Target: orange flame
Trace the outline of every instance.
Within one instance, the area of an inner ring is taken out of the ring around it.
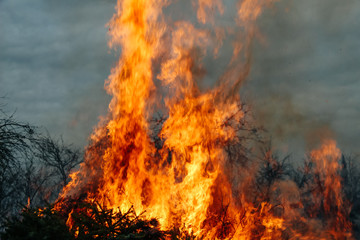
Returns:
[[[267,200],[252,202],[246,191],[255,179],[252,174],[255,170],[229,167],[229,155],[224,148],[241,136],[238,130],[246,114],[240,105],[239,86],[249,72],[249,54],[246,49],[254,33],[254,23],[270,0],[239,0],[237,14],[234,19],[247,30],[242,43],[237,36],[228,69],[218,82],[218,86],[206,91],[201,90],[199,83],[206,73],[203,61],[210,47],[220,48],[226,33],[233,33],[236,29],[229,30],[219,29],[214,22],[215,7],[221,15],[226,11],[221,0],[198,0],[197,18],[200,23],[210,22],[215,26],[214,35],[210,30],[197,28],[189,21],[165,22],[162,9],[171,3],[165,0],[118,0],[117,12],[109,23],[111,40],[110,47],[121,46],[121,57],[106,83],[106,89],[113,97],[109,107],[109,120],[99,127],[92,137],[93,144],[89,147],[80,170],[71,175],[72,180],[63,190],[62,197],[85,194],[87,200],[95,199],[103,205],[126,212],[132,205],[138,213],[146,211],[146,217],[158,219],[162,229],[178,228],[199,238],[212,239],[279,239],[292,225],[295,218],[306,222],[301,204],[295,209],[292,205],[299,203],[299,191],[294,184],[278,182],[271,187],[293,187],[298,194],[293,204],[283,204],[284,213],[275,215],[276,205]],[[324,187],[324,210],[338,209],[336,221],[331,224],[333,233],[341,226],[348,228],[344,214],[340,210],[344,203],[341,197],[338,158],[340,153],[334,142],[330,141],[319,150],[313,151],[311,155],[316,165],[316,173]],[[162,126],[158,136],[162,142],[162,147],[156,147],[152,140],[149,120],[152,116],[156,97],[160,98],[157,104],[165,103],[164,111],[168,117]],[[290,235],[295,238],[310,236],[295,230]],[[277,199],[290,202],[287,195],[283,190]],[[315,192],[313,197],[317,202],[322,201]],[[162,90],[164,96],[158,96]],[[325,168],[324,175],[319,174]],[[70,215],[68,224],[72,224]],[[238,180],[233,182],[232,176]],[[243,51],[244,56],[238,55]]]
[[[317,186],[317,190],[313,192],[313,201],[315,204],[316,211],[323,210],[325,215],[328,215],[329,220],[328,225],[331,235],[338,239],[347,235],[346,233],[351,229],[351,225],[347,217],[349,213],[349,208],[344,200],[341,188],[341,178],[339,174],[340,169],[339,160],[341,156],[341,152],[336,146],[335,140],[326,140],[320,149],[311,152],[311,157],[316,165],[314,172]]]

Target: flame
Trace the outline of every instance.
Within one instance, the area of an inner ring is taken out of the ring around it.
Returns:
[[[213,22],[214,20],[212,16],[214,15],[214,10],[216,7],[221,15],[224,13],[224,7],[221,0],[198,0],[199,7],[197,11],[197,17],[199,21],[200,22],[204,24],[209,21]]]
[[[26,208],[30,208],[31,204],[31,200],[29,196],[27,199],[27,203]]]
[[[342,179],[339,173],[340,169],[339,160],[341,156],[341,151],[337,148],[334,140],[326,140],[320,149],[314,150],[311,153],[311,157],[316,165],[314,171],[317,187],[313,194],[314,210],[321,211],[325,214],[328,219],[328,230],[331,234],[331,235],[337,239],[349,235],[347,233],[351,228],[351,224],[348,219],[349,210],[348,204],[344,200],[341,184]]]
[[[113,97],[109,107],[109,119],[102,122],[92,136],[92,144],[88,148],[84,162],[78,171],[71,174],[72,181],[63,189],[62,197],[76,196],[95,201],[109,208],[125,212],[132,207],[139,213],[145,212],[147,218],[158,218],[161,228],[165,230],[177,227],[183,232],[206,239],[279,239],[284,237],[284,232],[289,232],[289,239],[313,239],[315,231],[302,232],[293,227],[295,221],[308,222],[300,198],[300,191],[294,183],[277,182],[271,187],[281,189],[279,195],[274,197],[283,204],[283,213],[277,213],[275,200],[267,199],[252,202],[249,188],[255,181],[254,172],[258,169],[245,168],[240,164],[232,165],[230,153],[226,148],[232,144],[242,144],[241,128],[246,114],[241,104],[238,88],[249,73],[249,46],[255,33],[255,22],[265,7],[274,1],[266,0],[246,0],[238,2],[237,15],[233,18],[238,24],[225,30],[215,24],[216,11],[224,15],[225,8],[221,0],[198,0],[197,18],[200,24],[210,23],[215,30],[200,27],[189,21],[166,21],[162,10],[172,3],[166,0],[119,0],[116,8],[117,12],[109,23],[110,47],[121,46],[121,57],[106,82],[106,89]],[[338,174],[339,166],[337,162],[340,152],[333,141],[328,141],[319,149],[312,152],[311,157],[316,164],[315,172],[323,191],[313,193],[312,197],[315,203],[313,210],[320,211],[321,205],[328,212],[336,211],[336,218],[327,223],[327,231],[337,238],[351,227],[346,221],[346,213],[342,210],[341,179]],[[205,91],[199,86],[206,73],[204,59],[212,47],[215,59],[226,35],[234,33],[233,55],[226,70],[214,88]],[[154,109],[161,104],[160,110],[167,116],[158,133],[151,130],[150,120],[154,114]],[[156,146],[151,137],[155,133],[160,140],[160,146]],[[291,201],[286,188],[297,194]],[[243,33],[238,36],[236,27],[244,26]],[[73,225],[72,210],[67,223]]]

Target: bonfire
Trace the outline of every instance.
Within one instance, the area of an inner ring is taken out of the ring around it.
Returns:
[[[66,214],[68,228],[79,238],[88,235],[91,227],[78,224],[85,219],[114,230],[104,233],[92,233],[94,238],[116,239],[124,230],[130,240],[136,232],[146,232],[141,239],[181,238],[192,239],[352,239],[349,217],[350,206],[346,201],[341,190],[340,163],[341,153],[333,139],[324,139],[323,144],[309,154],[307,158],[307,166],[298,182],[286,177],[284,163],[274,158],[271,148],[264,151],[261,161],[255,156],[260,152],[255,150],[259,143],[257,128],[252,125],[252,116],[248,106],[241,100],[240,89],[249,74],[251,65],[251,44],[259,34],[255,21],[266,8],[271,8],[277,1],[265,0],[243,0],[226,4],[219,0],[204,0],[192,1],[194,15],[191,21],[169,10],[172,4],[181,5],[182,1],[154,0],[118,0],[116,12],[108,25],[111,48],[120,49],[121,55],[105,84],[106,89],[112,96],[108,116],[101,122],[93,133],[83,162],[78,170],[71,175],[71,181],[63,190],[56,204],[55,209]],[[232,49],[222,72],[215,76],[207,74],[205,59],[215,65],[224,60],[221,53]],[[130,231],[132,224],[142,225],[141,230]],[[229,24],[221,18],[233,19]]]

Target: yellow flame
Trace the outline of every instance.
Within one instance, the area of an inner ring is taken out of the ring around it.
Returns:
[[[299,196],[290,204],[283,204],[284,213],[276,215],[274,210],[275,206],[269,200],[253,203],[244,191],[254,180],[250,170],[240,168],[236,169],[242,182],[233,183],[229,176],[228,156],[225,147],[239,136],[238,129],[246,114],[240,106],[239,85],[249,72],[249,59],[242,63],[243,57],[248,58],[247,47],[254,33],[254,23],[271,0],[239,0],[237,14],[234,19],[239,25],[246,26],[244,42],[234,42],[233,57],[229,62],[229,69],[218,81],[218,86],[204,92],[199,85],[199,81],[205,76],[206,70],[203,61],[209,48],[213,48],[216,56],[226,35],[237,30],[219,28],[214,22],[216,9],[221,15],[226,11],[221,0],[198,0],[197,17],[200,23],[212,23],[215,36],[205,28],[200,28],[188,21],[165,22],[162,10],[171,3],[165,0],[119,0],[116,8],[117,12],[109,23],[110,47],[121,46],[121,56],[106,82],[106,89],[113,97],[109,107],[109,120],[92,135],[93,144],[88,148],[85,161],[78,172],[71,174],[72,181],[64,188],[62,197],[85,192],[87,199],[94,199],[108,207],[126,212],[132,205],[137,213],[144,212],[147,218],[157,218],[162,229],[167,230],[176,227],[199,238],[212,239],[280,239],[284,231],[291,227],[294,219],[305,221]],[[321,149],[312,151],[311,155],[317,166],[316,171],[325,184],[324,195],[332,194],[336,196],[335,206],[339,209],[343,203],[341,196],[338,160],[340,153],[334,142],[328,141]],[[150,137],[151,132],[149,123],[155,103],[159,104],[164,101],[163,111],[168,115],[161,128],[159,135],[163,145],[157,150]],[[279,197],[282,202],[289,201],[289,195],[283,190]],[[296,186],[278,181],[272,188]],[[305,239],[310,235],[292,231],[292,237],[300,236]],[[330,210],[334,203],[326,200],[324,204],[325,210]],[[344,223],[344,215],[339,211],[337,221]],[[165,91],[165,96],[159,96],[158,91]],[[70,212],[68,224],[72,221]],[[328,230],[341,230],[335,227]],[[244,49],[244,56],[239,56]]]

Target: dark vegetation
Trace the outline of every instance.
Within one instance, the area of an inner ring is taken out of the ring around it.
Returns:
[[[60,207],[54,205],[60,191],[69,181],[69,173],[77,167],[83,158],[83,153],[78,149],[65,143],[62,139],[54,140],[47,132],[43,133],[41,129],[16,121],[13,116],[0,111],[0,232],[0,239],[8,240],[47,239],[114,239],[194,239],[194,237],[180,232],[177,228],[170,231],[160,231],[157,219],[147,220],[130,208],[127,212],[114,211],[94,202],[86,202],[80,199],[69,199],[62,201]],[[321,182],[317,185],[312,184],[319,178],[312,170],[314,163],[309,156],[300,167],[295,167],[291,164],[290,156],[283,157],[271,152],[271,145],[262,144],[266,146],[257,158],[260,166],[255,179],[251,187],[254,197],[251,201],[255,204],[273,199],[275,184],[280,181],[292,181],[298,188],[303,200],[313,191],[320,191]],[[338,162],[342,165],[341,173],[343,194],[348,204],[344,207],[345,211],[351,207],[349,214],[352,225],[353,234],[356,236],[360,230],[360,169],[355,157],[342,155]],[[246,167],[249,156],[248,149],[241,146],[242,142],[252,138],[257,138],[260,128],[246,128],[244,123],[239,131],[245,131],[243,138],[228,144],[225,150],[229,156],[231,164],[239,164]],[[154,132],[159,131],[165,118],[161,117],[154,121]],[[155,133],[152,137],[156,148],[161,149],[163,142]],[[224,232],[233,227],[225,216],[219,216],[224,223]],[[310,215],[311,206],[304,205],[305,213]],[[281,209],[280,203],[272,209],[276,214],[276,209]],[[331,216],[319,216],[327,221]],[[72,229],[66,225],[71,221]],[[254,233],[254,239],[256,239],[258,233]]]
[[[0,110],[0,229],[4,231],[4,223],[10,219],[18,217],[23,208],[37,208],[46,206],[52,203],[56,200],[61,189],[69,180],[69,174],[82,160],[82,154],[80,150],[70,145],[65,144],[61,138],[57,140],[53,139],[47,132],[39,128],[15,120],[13,115],[8,115]],[[23,216],[30,216],[31,210],[23,211]]]

